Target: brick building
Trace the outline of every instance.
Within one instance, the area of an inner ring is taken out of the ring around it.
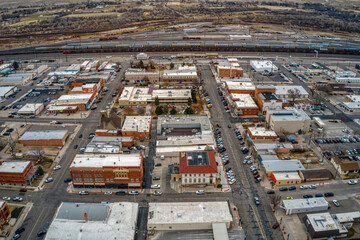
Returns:
[[[69,94],[82,94],[93,93],[97,93],[98,91],[97,84],[93,83],[81,84],[83,83],[75,83],[73,84],[72,85],[70,91],[69,89]]]
[[[0,161],[0,183],[5,184],[31,184],[35,178],[35,174],[36,170],[34,169],[31,161],[20,161],[4,162]]]
[[[231,93],[228,98],[230,101],[234,109],[234,113],[240,116],[249,115],[258,115],[259,108],[258,107],[254,101],[250,94],[243,94]]]
[[[263,127],[249,127],[248,130],[248,134],[250,138],[254,140],[255,139],[277,139],[278,136],[277,135],[274,131],[270,130],[267,130]]]
[[[70,172],[73,182],[74,187],[99,188],[119,188],[142,187],[143,175],[143,157],[141,153],[134,154],[77,154],[70,166]]]
[[[125,73],[125,79],[126,81],[130,81],[131,83],[136,82],[143,82],[148,81],[152,83],[158,83],[160,78],[160,72],[158,71],[151,72],[147,71],[144,69],[139,69],[129,68],[131,69],[127,69]]]
[[[195,66],[185,66],[183,67],[179,67],[178,69],[174,70],[166,70],[163,72],[162,79],[163,82],[176,83],[180,83],[184,84],[189,83],[195,83],[199,82],[199,79],[196,68]]]
[[[274,86],[263,85],[259,85],[256,87],[255,94],[255,100],[259,107],[262,112],[265,112],[269,110],[278,110],[282,109],[283,105],[283,100],[279,99],[275,93],[275,89],[276,90]]]
[[[126,116],[126,118],[122,128],[122,136],[131,136],[135,138],[133,139],[140,139],[140,140],[144,139],[148,139],[150,138],[151,124],[151,116]]]
[[[69,134],[67,130],[50,130],[48,131],[28,131],[23,134],[18,141],[19,144],[23,144],[25,146],[64,146],[69,136]]]
[[[255,86],[253,83],[249,82],[241,82],[229,81],[225,81],[225,90],[226,90],[228,94],[234,93],[245,94],[249,94],[254,95],[255,93]]]
[[[218,60],[218,61],[214,63],[215,68],[217,72],[218,77],[223,78],[223,77],[230,78],[239,77],[243,77],[243,70],[240,66],[236,58],[229,58],[226,60]]]
[[[0,229],[2,230],[4,225],[8,224],[7,223],[7,220],[10,214],[10,211],[6,202],[7,201],[0,201]]]

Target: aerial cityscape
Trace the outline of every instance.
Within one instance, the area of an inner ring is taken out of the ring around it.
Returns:
[[[0,6],[0,240],[246,240],[360,239],[360,80],[360,5],[358,1],[261,1],[213,0],[135,1],[131,0],[109,1],[55,1],[31,0],[27,2],[4,0]]]

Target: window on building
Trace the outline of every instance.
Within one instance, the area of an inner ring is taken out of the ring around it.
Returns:
[[[184,182],[187,183],[187,179],[184,179]]]
[[[106,179],[106,182],[109,182],[109,179]]]

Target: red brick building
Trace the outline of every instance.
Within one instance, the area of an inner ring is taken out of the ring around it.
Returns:
[[[140,139],[140,140],[144,139],[148,139],[150,138],[151,124],[151,116],[126,116],[122,129],[122,136],[131,136],[135,138],[133,139]]]
[[[64,146],[69,136],[68,131],[66,130],[52,130],[50,131],[28,131],[23,134],[18,141],[19,144],[23,144],[25,146]]]
[[[34,175],[35,175],[36,170],[34,169],[31,161],[12,161],[4,162],[0,161],[0,183],[5,184],[19,184],[23,185],[32,183],[35,177]]]
[[[134,154],[77,154],[70,166],[70,172],[73,182],[74,187],[99,188],[138,188],[142,187],[143,175],[143,157],[141,153]]]
[[[2,230],[4,225],[8,224],[7,223],[7,220],[10,214],[10,211],[6,202],[7,201],[0,201],[0,229]]]

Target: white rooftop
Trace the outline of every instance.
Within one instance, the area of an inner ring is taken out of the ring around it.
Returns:
[[[70,168],[81,167],[95,167],[95,168],[111,166],[109,167],[137,167],[141,165],[141,163],[142,159],[140,153],[135,153],[137,154],[77,154],[71,164]]]
[[[291,90],[297,89],[299,90],[299,94],[302,95],[308,95],[308,93],[302,86],[296,85],[288,85],[284,86],[275,86],[275,94],[282,95],[286,95],[290,93],[288,92],[291,88]]]
[[[159,224],[188,224],[222,222],[232,222],[232,216],[230,212],[228,203],[224,201],[222,202],[169,202],[157,203],[155,202],[149,203],[149,211],[148,224],[154,225]]]
[[[171,136],[166,138],[168,139],[164,140],[158,140],[156,141],[156,145],[157,147],[161,147],[170,146],[168,147],[175,146],[183,146],[202,145],[212,145],[214,144],[214,140],[213,136],[209,134],[210,135],[201,135],[181,136]]]
[[[29,164],[31,164],[31,161],[13,161],[11,162],[2,162],[2,164],[0,166],[0,173],[20,173],[24,172],[24,171]]]
[[[299,172],[277,172],[273,173],[273,174],[276,180],[287,180],[300,179],[300,177],[298,173]]]
[[[360,109],[360,102],[343,102],[342,104],[348,108],[349,109],[354,109],[352,110],[359,109]]]
[[[122,127],[122,131],[129,131],[144,132],[146,133],[150,131],[151,120],[151,116],[126,116],[125,121]]]
[[[45,240],[97,240],[102,239],[115,240],[132,240],[135,236],[138,212],[138,203],[122,202],[118,202],[106,204],[96,203],[65,203],[67,202],[61,204],[56,213],[56,215],[47,232]],[[88,217],[87,223],[85,220],[85,212]]]
[[[42,107],[44,105],[41,103],[28,103],[24,105],[18,112],[19,114],[23,113],[34,112],[38,109]]]
[[[283,204],[286,209],[298,209],[320,207],[324,206],[328,207],[328,203],[324,197],[319,197],[315,198],[301,199],[283,200]]]
[[[298,121],[309,120],[310,118],[303,110],[299,109],[286,109],[282,110],[269,110],[268,109],[267,114],[271,115],[271,118],[275,121]]]
[[[161,147],[163,146],[156,147],[156,155],[158,156],[164,154],[171,154],[177,156],[179,152],[189,152],[200,151],[204,151],[209,149],[209,146],[211,149],[215,149],[214,146],[208,145],[202,145],[198,146],[171,146]]]
[[[250,63],[251,66],[255,68],[255,70],[260,70],[260,71],[264,69],[275,71],[279,70],[278,69],[272,62],[273,61],[267,60],[251,60]]]
[[[0,89],[0,97],[4,97],[7,93],[15,88],[14,86],[1,86]]]
[[[229,81],[225,81],[225,83],[228,89],[231,90],[255,90],[255,85],[251,82],[243,82]]]
[[[315,232],[337,230],[339,227],[334,220],[330,214],[331,213],[326,212],[324,213],[319,213],[311,214],[307,214],[307,217],[311,224]]]
[[[348,98],[353,102],[360,102],[360,95],[347,95]]]
[[[80,100],[86,100],[90,99],[93,94],[91,93],[87,93],[89,94],[74,94],[64,95],[60,96],[57,100],[59,101],[63,101]]]
[[[230,98],[234,101],[237,108],[258,108],[257,104],[255,102],[251,96],[250,94],[241,94],[231,93],[230,96]]]
[[[191,97],[191,90],[187,89],[154,89],[152,93],[152,98],[154,101],[156,96],[158,96],[159,99],[165,98],[169,98],[170,97],[175,99],[176,98],[187,98]]]
[[[277,134],[273,131],[272,130],[268,130],[264,127],[249,127],[248,130],[253,136],[260,136],[273,137],[277,137]]]
[[[354,211],[356,212],[339,213],[335,214],[332,215],[335,215],[337,220],[341,223],[354,222],[356,218],[357,219],[360,219],[360,212],[358,211]]]
[[[163,77],[180,76],[185,76],[196,77],[197,75],[197,74],[196,70],[186,69],[184,70],[165,70],[163,73]]]

